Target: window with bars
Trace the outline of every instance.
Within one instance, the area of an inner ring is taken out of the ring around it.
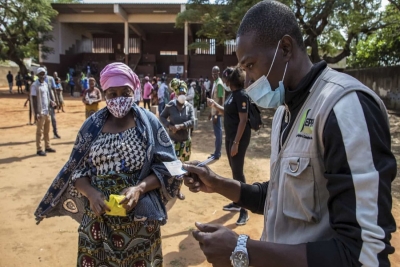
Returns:
[[[178,52],[176,51],[160,51],[160,55],[178,55]]]
[[[128,53],[139,54],[141,51],[141,42],[140,38],[129,38],[129,42],[128,47],[129,45],[129,49]]]
[[[225,45],[224,54],[227,55],[232,55],[236,50],[236,40],[232,39],[231,40],[227,40],[225,41]]]
[[[92,53],[114,53],[114,51],[112,43],[112,38],[93,38],[92,49]]]
[[[201,48],[197,48],[195,52],[197,54],[211,55],[215,55],[215,48],[216,44],[215,39],[198,38],[194,40],[196,41],[194,42],[206,44],[205,45],[205,47]]]

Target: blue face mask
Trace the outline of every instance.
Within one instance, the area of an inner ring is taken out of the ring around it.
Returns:
[[[249,97],[253,100],[255,104],[263,108],[275,108],[283,104],[285,95],[285,90],[283,82],[285,75],[288,63],[286,64],[282,80],[279,82],[279,86],[274,90],[272,90],[271,86],[267,78],[271,70],[274,63],[277,52],[279,47],[280,42],[279,40],[271,66],[268,72],[267,76],[263,76],[249,86],[246,90]]]

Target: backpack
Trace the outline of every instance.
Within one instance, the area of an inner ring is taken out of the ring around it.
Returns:
[[[255,103],[249,99],[249,103],[250,103],[249,107],[248,116],[248,121],[251,129],[255,131],[259,131],[263,124],[261,116],[261,113],[259,109]]]

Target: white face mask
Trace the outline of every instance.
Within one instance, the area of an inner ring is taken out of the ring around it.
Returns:
[[[225,90],[228,92],[231,92],[231,90],[229,86],[228,86],[224,83],[223,85]]]
[[[179,103],[184,104],[186,100],[186,96],[184,95],[179,95],[177,99]]]
[[[257,105],[263,108],[275,108],[283,104],[285,95],[285,90],[283,82],[285,75],[288,63],[286,64],[282,80],[279,82],[279,86],[274,90],[272,90],[271,86],[267,78],[271,70],[274,63],[277,52],[279,47],[280,42],[279,40],[271,66],[268,72],[267,76],[263,76],[249,86],[246,90],[248,95],[255,103]]]

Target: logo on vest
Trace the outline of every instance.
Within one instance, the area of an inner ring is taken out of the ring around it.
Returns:
[[[298,135],[297,133],[296,137],[301,137],[307,139],[312,139],[312,135],[314,123],[314,119],[308,118],[308,115],[311,110],[312,109],[307,109],[309,110],[304,111],[301,117],[301,119],[299,124]]]

